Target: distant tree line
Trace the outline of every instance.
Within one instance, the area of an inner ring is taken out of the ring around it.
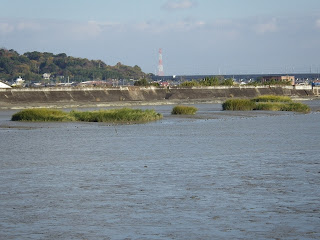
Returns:
[[[181,83],[180,86],[186,87],[201,86],[233,86],[235,83],[232,78],[225,79],[224,76],[215,76],[213,77],[206,77],[203,79],[194,80],[190,81],[186,81]],[[256,81],[249,83],[246,84],[249,85],[259,86],[264,85],[278,85],[283,86],[292,85],[290,81],[279,81],[275,79],[271,79],[270,81],[264,82],[262,77],[259,77]]]
[[[206,77],[203,79],[198,80],[186,81],[180,84],[180,86],[188,87],[199,86],[231,86],[234,84],[233,79],[226,79],[222,76],[216,76],[212,77]]]
[[[10,81],[15,79],[20,76],[27,81],[39,81],[43,80],[42,76],[45,72],[51,74],[51,78],[57,81],[62,81],[68,77],[72,81],[102,80],[113,79],[139,79],[149,76],[142,72],[140,67],[136,65],[132,67],[121,64],[120,62],[113,66],[108,65],[100,60],[89,60],[85,58],[77,58],[65,55],[65,53],[55,54],[47,52],[41,52],[35,51],[31,52],[27,52],[21,55],[14,50],[13,49],[9,50],[2,48],[0,50],[0,79]]]
[[[135,86],[159,86],[159,83],[151,82],[150,83],[147,79],[143,78],[144,79],[141,79],[135,82],[134,85]]]

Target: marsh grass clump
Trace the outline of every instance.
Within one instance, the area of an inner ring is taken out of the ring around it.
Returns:
[[[226,100],[222,105],[223,110],[243,111],[250,111],[254,109],[256,105],[255,104],[252,100],[248,99],[228,99],[230,100]]]
[[[291,102],[293,103],[283,104],[283,105],[281,109],[281,111],[291,111],[305,113],[309,113],[311,110],[309,106],[308,105],[297,102]]]
[[[278,103],[274,102],[276,103],[257,103],[256,107],[254,110],[276,111],[291,111],[295,112],[308,113],[311,111],[310,107],[305,104],[292,102],[288,103]]]
[[[172,110],[171,114],[176,115],[192,115],[196,114],[197,110],[198,110],[197,108],[192,106],[188,106],[178,105],[179,106],[175,106]]]
[[[257,102],[292,102],[291,98],[287,96],[283,96],[269,95],[263,95],[252,99],[252,101]]]
[[[14,114],[11,119],[13,121],[74,121],[75,119],[66,112],[62,111],[63,110],[51,109],[43,108],[40,108],[36,109],[29,109],[21,110],[21,111]]]
[[[310,107],[305,104],[293,102],[290,97],[284,96],[265,95],[256,98],[250,99],[230,99],[226,101],[222,104],[223,110],[237,110],[246,111],[253,110],[276,111],[292,111],[296,112],[307,113],[311,111]]]
[[[48,109],[29,109],[23,110],[17,113],[12,116],[12,121],[73,121],[96,122],[101,122],[124,123],[139,123],[158,120],[162,118],[162,115],[158,113],[153,110],[145,110],[137,109],[124,108],[120,109],[101,110],[95,111],[87,111],[83,112],[79,111],[64,112],[60,110]]]
[[[256,107],[252,110],[272,111],[281,111],[283,105],[284,105],[283,103],[271,102],[258,102],[257,104],[256,102]]]
[[[84,112],[76,111],[71,111],[70,113],[77,121],[94,122],[145,122],[158,120],[162,118],[162,115],[158,113],[153,110],[129,109],[131,108],[123,108],[119,109],[102,110],[94,111],[88,111]]]

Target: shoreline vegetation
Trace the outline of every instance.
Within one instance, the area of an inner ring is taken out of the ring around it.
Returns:
[[[91,111],[81,111],[73,110],[69,112],[53,108],[32,108],[24,109],[12,115],[11,121],[47,122],[70,122],[74,121],[83,122],[102,122],[126,124],[137,123],[144,123],[159,120],[163,118],[163,115],[152,109],[143,110],[124,107],[119,109],[113,109],[103,110],[103,109]],[[250,99],[229,99],[222,103],[222,110],[237,111],[251,111],[255,110],[270,111],[288,111],[304,113],[308,113],[312,110],[308,105],[298,102],[294,102],[290,97],[284,96],[264,95]],[[171,115],[195,115],[198,109],[193,106],[178,105],[172,108]]]
[[[229,99],[225,101],[222,105],[222,110],[239,111],[250,111],[254,110],[275,111],[291,111],[295,112],[308,113],[311,111],[310,107],[305,104],[297,102],[293,102],[291,98],[286,96],[265,95],[250,99]]]
[[[191,106],[177,105],[179,106],[175,106],[172,110],[171,114],[174,115],[195,115],[198,109],[195,107]]]
[[[84,122],[97,122],[120,123],[145,123],[151,121],[161,120],[163,116],[152,109],[143,110],[139,109],[124,108],[118,109],[103,110],[91,111],[77,111],[73,110],[69,112],[61,111],[63,110],[44,108],[40,108],[36,109],[28,109],[22,110],[14,114],[11,119],[13,121],[50,122],[52,121],[57,122],[69,122],[73,121]]]

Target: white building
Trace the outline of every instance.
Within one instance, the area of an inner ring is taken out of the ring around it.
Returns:
[[[45,73],[44,72],[43,77],[45,80],[49,80],[51,75],[50,73]]]
[[[12,87],[2,82],[0,82],[0,89],[6,88],[7,89]]]
[[[16,80],[14,84],[11,85],[13,86],[17,86],[22,87],[24,82],[26,81],[24,80],[19,76]]]

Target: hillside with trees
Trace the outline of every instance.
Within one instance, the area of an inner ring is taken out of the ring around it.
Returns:
[[[85,58],[78,58],[66,55],[65,53],[55,54],[47,52],[41,52],[35,51],[31,52],[27,52],[21,55],[14,50],[13,49],[9,50],[2,48],[0,50],[0,80],[5,81],[12,81],[20,76],[28,82],[37,81],[44,81],[43,76],[44,72],[50,74],[50,81],[59,82],[64,81],[68,78],[70,81],[77,82],[92,80],[126,79],[140,79],[148,76],[144,73],[138,65],[132,67],[121,64],[120,62],[113,66],[108,65],[100,60],[89,60]]]

